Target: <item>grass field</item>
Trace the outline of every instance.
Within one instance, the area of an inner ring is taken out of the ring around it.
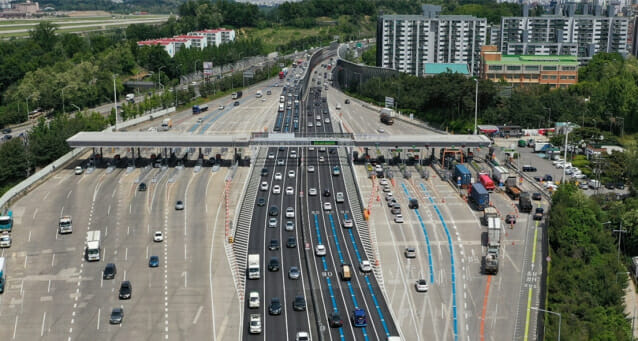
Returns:
[[[275,46],[283,44],[289,41],[296,40],[311,36],[328,33],[330,29],[334,29],[334,27],[320,27],[309,29],[290,28],[285,27],[281,28],[274,28],[258,29],[254,28],[246,29],[242,29],[245,38],[254,38],[260,40],[265,44],[267,48],[274,48]]]

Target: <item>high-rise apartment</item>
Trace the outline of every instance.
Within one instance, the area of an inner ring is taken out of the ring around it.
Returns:
[[[431,5],[423,5],[423,15],[381,15],[377,24],[377,66],[395,69],[399,71],[419,76],[423,76],[425,63],[467,63],[471,74],[478,74],[481,46],[486,43],[487,27],[487,20],[465,15],[439,15],[442,7]]]

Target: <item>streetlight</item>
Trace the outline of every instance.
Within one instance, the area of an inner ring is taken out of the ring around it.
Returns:
[[[568,136],[571,122],[567,122],[566,126],[565,127],[565,145],[564,143],[565,152],[564,150],[563,172],[561,180],[561,185],[564,184],[567,165],[567,154]]]
[[[158,69],[158,85],[161,86],[162,86],[161,81],[161,69],[166,67],[165,64],[164,66],[160,66]]]
[[[195,80],[197,77],[197,63],[201,61],[199,59],[195,61],[194,64],[195,76]]]
[[[477,123],[478,103],[478,87],[479,83],[478,79],[474,78],[475,84],[475,111],[474,124],[474,128],[473,135],[477,135]]]
[[[114,96],[114,103],[115,115],[115,119],[114,128],[116,132],[117,130],[118,113],[117,106],[117,101],[116,82],[116,74],[113,74],[112,76],[113,80]]]
[[[543,309],[536,307],[530,307],[530,309],[538,311],[540,311],[556,315],[559,317],[558,336],[558,341],[560,341],[560,336],[562,317],[560,313],[555,312]]]

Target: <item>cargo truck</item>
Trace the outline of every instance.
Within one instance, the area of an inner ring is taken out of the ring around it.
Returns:
[[[241,98],[243,94],[242,91],[236,91],[238,92],[233,92],[231,96],[232,99],[237,99]]]
[[[12,231],[13,223],[12,211],[9,211],[7,215],[3,216],[0,216],[0,232],[5,231],[11,232]]]
[[[494,166],[492,172],[492,177],[500,186],[500,184],[504,184],[509,175],[509,171],[504,167],[500,166]]]
[[[480,182],[485,188],[488,192],[493,192],[495,188],[495,185],[493,181],[489,176],[488,174],[484,173],[480,173],[479,176],[479,180]]]
[[[522,212],[527,212],[527,213],[531,212],[532,208],[531,195],[527,192],[521,192],[519,198],[519,210]]]
[[[249,254],[248,257],[248,268],[247,266],[248,274],[248,278],[251,279],[259,279],[260,277],[260,255],[258,254]]]
[[[192,114],[198,114],[203,112],[208,111],[209,108],[207,104],[203,104],[201,105],[194,105],[192,108]]]
[[[380,118],[381,122],[388,125],[392,125],[394,122],[393,118],[394,116],[394,112],[392,109],[388,108],[382,108],[381,111]]]
[[[507,194],[511,197],[512,200],[519,200],[521,192],[522,192],[519,187],[518,189],[517,182],[517,177],[513,176],[509,176],[505,181],[506,189]]]
[[[87,234],[85,248],[86,259],[89,261],[100,261],[100,233],[99,229],[94,231],[87,231]]]
[[[72,217],[70,216],[63,216],[59,218],[58,229],[58,233],[61,234],[65,234],[72,233]]]
[[[495,207],[491,206],[484,208],[484,212],[483,221],[486,226],[490,225],[489,224],[489,220],[494,218],[498,218],[499,215],[498,212]]]
[[[476,205],[478,210],[483,210],[489,206],[489,194],[483,185],[479,183],[474,183],[471,188],[470,193],[470,200]]]
[[[534,152],[545,152],[551,149],[552,147],[551,143],[541,142],[536,142],[534,145]]]
[[[500,219],[495,211],[490,211],[488,214],[487,248],[483,260],[483,269],[485,274],[498,274],[499,258],[501,239],[501,229]]]
[[[166,131],[172,128],[172,119],[168,118],[167,118],[162,121],[161,128],[162,130]]]
[[[454,172],[454,179],[457,183],[460,182],[461,186],[461,187],[466,188],[470,186],[472,177],[470,172],[465,165],[459,164],[458,163],[455,167]]]

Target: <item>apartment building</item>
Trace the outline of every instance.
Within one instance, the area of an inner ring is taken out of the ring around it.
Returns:
[[[187,34],[190,36],[203,36],[207,38],[207,46],[218,46],[222,44],[230,42],[235,40],[235,32],[236,31],[222,28],[216,29],[210,29],[198,31],[190,32]]]
[[[591,12],[588,5],[583,6],[583,15],[576,15],[576,4],[569,4],[564,6],[557,4],[553,14],[536,17],[529,17],[526,5],[522,17],[503,17],[500,27],[494,28],[491,35],[492,39],[491,44],[498,46],[500,51],[505,55],[568,55],[577,56],[580,63],[585,65],[597,52],[617,52],[624,55],[631,51],[631,33],[629,29],[631,18],[614,16],[613,6],[609,6],[604,16],[600,6],[594,6]]]
[[[141,41],[136,42],[138,46],[144,46],[161,45],[169,55],[171,58],[182,49],[194,48],[203,49],[209,46],[215,46],[235,40],[235,34],[234,30],[220,29],[215,29],[213,30],[207,30],[192,32],[185,35],[180,35],[169,38],[164,38]]]
[[[482,48],[481,53],[481,71],[480,78],[487,79],[496,82],[503,80],[514,85],[546,84],[554,88],[565,88],[578,82],[578,68],[579,64],[576,56],[554,55],[503,55],[497,50],[497,46],[493,45],[487,45]]]
[[[423,67],[426,63],[467,63],[471,74],[478,74],[481,46],[486,43],[487,27],[486,19],[463,15],[440,15],[441,7],[432,5],[423,5],[423,15],[383,15],[378,19],[377,28],[377,66],[389,68],[414,75],[422,76],[424,72]]]

